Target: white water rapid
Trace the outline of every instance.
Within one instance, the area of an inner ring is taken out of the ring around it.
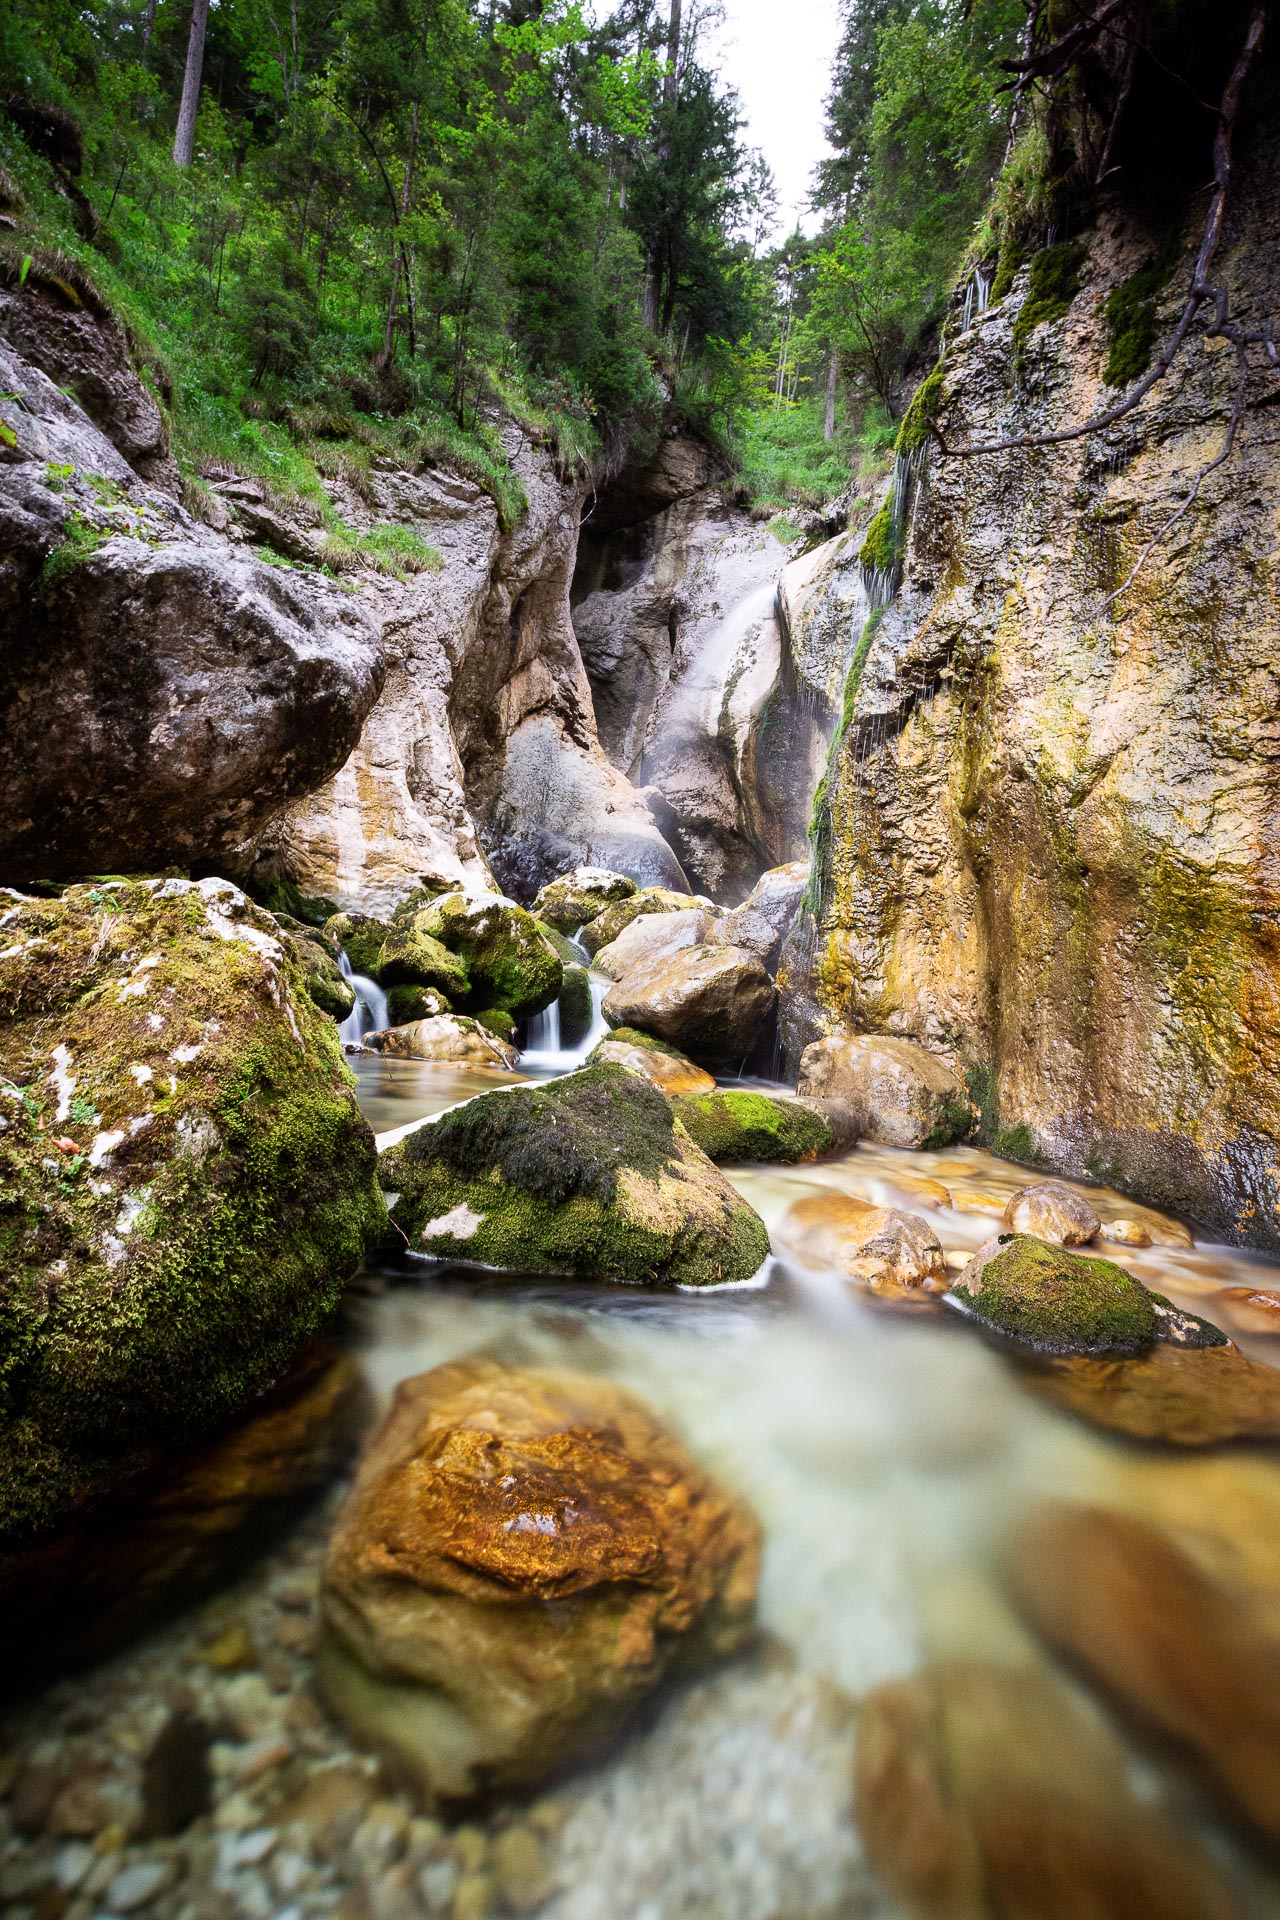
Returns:
[[[527,1043],[520,1053],[520,1071],[558,1074],[572,1071],[583,1064],[587,1056],[609,1031],[601,1010],[603,998],[612,982],[593,973],[590,977],[592,1016],[588,1033],[573,1047],[564,1047],[561,1043],[559,1002],[554,1002],[549,1008],[529,1018]]]
[[[385,1030],[390,1024],[387,996],[371,978],[354,973],[347,953],[344,949],[339,955],[339,967],[343,977],[348,980],[356,995],[356,1003],[351,1012],[340,1025],[339,1034],[344,1045],[359,1045],[365,1033]]]

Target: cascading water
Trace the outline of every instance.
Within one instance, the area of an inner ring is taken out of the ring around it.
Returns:
[[[344,1045],[358,1046],[366,1033],[385,1030],[390,1024],[387,996],[372,979],[354,973],[347,953],[344,949],[339,956],[339,969],[356,993],[356,1003],[351,1012],[340,1025],[339,1034]]]
[[[529,1019],[527,1043],[520,1055],[520,1068],[525,1071],[560,1073],[571,1072],[583,1064],[587,1056],[609,1030],[601,1010],[604,997],[612,982],[592,973],[589,981],[593,1015],[588,1032],[575,1046],[565,1048],[561,1043],[559,1002]]]
[[[923,445],[910,451],[896,453],[893,477],[888,498],[889,526],[887,546],[893,557],[887,565],[862,568],[862,576],[872,608],[887,606],[896,593],[901,573],[901,553],[905,525],[913,493],[923,470],[927,447]]]
[[[981,267],[976,267],[966,286],[960,332],[967,332],[977,318],[984,314],[989,307],[993,276],[984,272]]]

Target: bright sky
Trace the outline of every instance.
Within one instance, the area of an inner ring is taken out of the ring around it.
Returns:
[[[824,108],[839,31],[838,0],[724,0],[725,23],[703,56],[739,94],[747,123],[745,133],[748,144],[760,148],[774,173],[780,204],[780,239],[792,230],[798,218],[806,231],[813,232],[819,222],[803,213],[813,167],[830,150],[823,134]]]

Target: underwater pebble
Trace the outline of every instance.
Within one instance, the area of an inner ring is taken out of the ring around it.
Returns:
[[[176,1876],[176,1871],[172,1863],[167,1861],[140,1861],[127,1866],[117,1874],[110,1884],[107,1897],[109,1906],[117,1913],[128,1914],[147,1906],[172,1883]]]

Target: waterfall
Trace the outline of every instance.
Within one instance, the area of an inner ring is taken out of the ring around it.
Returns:
[[[981,267],[976,267],[966,286],[961,324],[961,333],[967,332],[975,320],[987,311],[994,276],[985,273]]]
[[[892,557],[888,565],[861,568],[862,579],[872,609],[885,606],[893,599],[899,582],[906,522],[915,484],[922,471],[927,451],[927,442],[910,451],[896,453],[893,476],[887,503],[889,524],[888,538],[885,544]]]
[[[386,994],[371,979],[354,973],[346,950],[341,950],[339,957],[340,972],[349,982],[356,994],[356,1003],[351,1012],[340,1024],[339,1033],[344,1045],[358,1046],[366,1033],[385,1030],[389,1024],[389,1012]]]
[[[573,1048],[562,1048],[560,1036],[560,1011],[558,1001],[529,1019],[526,1045],[521,1053],[520,1063],[521,1069],[559,1073],[570,1072],[582,1065],[588,1055],[609,1030],[601,1010],[603,998],[613,982],[594,973],[589,976],[593,1018],[586,1036]]]
[[[771,579],[736,602],[706,637],[698,654],[683,675],[672,684],[663,720],[663,734],[667,740],[716,735],[727,684],[744,639],[751,630],[773,617],[778,588],[776,579]]]

